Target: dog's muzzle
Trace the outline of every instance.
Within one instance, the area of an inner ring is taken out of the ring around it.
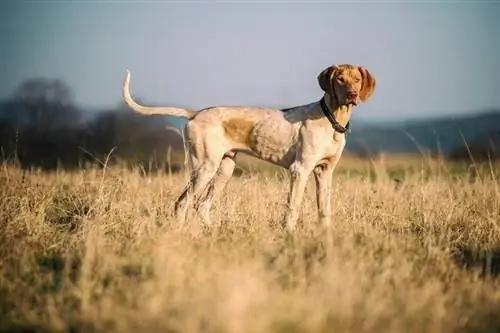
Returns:
[[[347,104],[350,105],[357,106],[358,102],[358,94],[356,92],[352,91],[351,91],[347,93]]]

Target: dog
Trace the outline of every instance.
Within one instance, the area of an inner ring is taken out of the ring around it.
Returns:
[[[213,200],[223,189],[231,177],[235,168],[235,158],[237,154],[244,153],[272,163],[288,170],[290,175],[290,185],[287,201],[287,209],[282,222],[283,227],[291,232],[295,229],[309,175],[313,172],[316,184],[316,197],[319,222],[328,229],[331,225],[332,216],[331,203],[331,192],[332,174],[344,150],[350,119],[354,108],[360,102],[366,102],[372,95],[376,86],[376,80],[365,67],[349,64],[334,64],[321,71],[317,76],[318,83],[323,92],[322,98],[318,101],[281,110],[261,107],[237,106],[218,106],[205,108],[197,111],[174,107],[157,107],[140,105],[130,95],[130,85],[131,73],[127,70],[123,85],[123,96],[125,103],[133,110],[144,115],[167,115],[188,118],[183,134],[191,170],[190,180],[176,201],[174,211],[178,221],[184,224],[188,211],[195,210],[206,225],[211,226],[210,210]]]

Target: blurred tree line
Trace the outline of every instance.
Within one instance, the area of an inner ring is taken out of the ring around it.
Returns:
[[[123,163],[130,166],[140,164],[147,169],[177,170],[183,161],[182,140],[178,133],[166,129],[167,126],[172,126],[164,116],[142,116],[135,113],[123,104],[109,109],[93,113],[81,109],[76,105],[72,91],[66,83],[56,79],[34,78],[24,82],[17,87],[8,100],[0,103],[0,142],[1,156],[4,161],[14,161],[25,168],[36,167],[47,169],[63,168],[70,169],[90,165],[102,165],[109,155],[108,164]]]

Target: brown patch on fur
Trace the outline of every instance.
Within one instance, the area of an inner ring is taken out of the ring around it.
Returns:
[[[246,147],[250,146],[250,136],[252,129],[253,131],[254,124],[253,122],[245,119],[239,118],[233,118],[226,121],[221,122],[224,129],[224,133],[227,138],[236,143],[239,143]]]
[[[361,74],[362,78],[362,84],[359,95],[361,101],[365,102],[372,94],[375,89],[376,85],[376,81],[367,69],[363,67],[358,68]]]

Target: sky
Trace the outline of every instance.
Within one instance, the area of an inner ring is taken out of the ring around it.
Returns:
[[[79,105],[87,107],[114,107],[121,101],[121,85],[127,68],[132,72],[131,90],[134,97],[153,105],[174,105],[196,109],[216,105],[256,105],[285,107],[309,103],[319,99],[322,94],[316,79],[319,72],[332,64],[351,63],[365,66],[377,80],[377,88],[371,99],[358,107],[357,114],[367,119],[406,119],[478,112],[486,108],[500,108],[500,1],[193,1],[92,1],[5,0],[0,5],[0,99],[8,98],[22,81],[34,77],[60,78],[69,84]]]

